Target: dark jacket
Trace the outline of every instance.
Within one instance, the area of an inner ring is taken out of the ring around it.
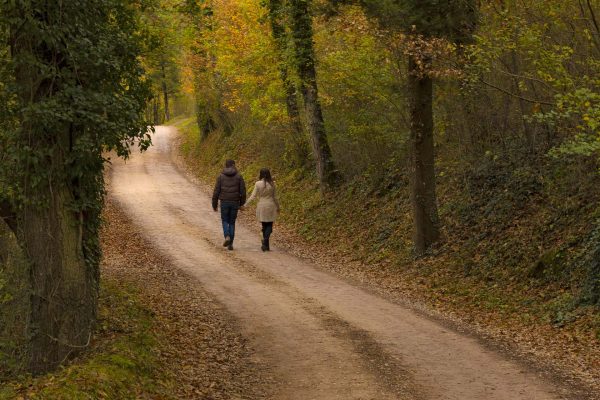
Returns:
[[[217,209],[219,200],[224,201],[237,202],[240,206],[246,203],[246,187],[242,176],[238,172],[235,167],[231,167],[224,169],[217,179],[212,198],[212,203],[213,209]]]

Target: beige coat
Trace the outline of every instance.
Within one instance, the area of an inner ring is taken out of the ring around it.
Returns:
[[[258,198],[258,202],[256,212],[257,219],[261,222],[274,222],[279,210],[279,205],[275,191],[275,187],[269,184],[264,179],[256,182],[252,193],[245,204],[246,207],[254,198]]]

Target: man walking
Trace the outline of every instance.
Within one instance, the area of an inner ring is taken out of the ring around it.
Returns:
[[[212,198],[212,206],[215,212],[218,210],[218,204],[220,199],[221,215],[225,240],[223,244],[229,250],[233,250],[233,244],[235,233],[235,223],[240,206],[246,203],[246,187],[243,178],[236,169],[234,160],[226,160],[225,167],[217,179]]]

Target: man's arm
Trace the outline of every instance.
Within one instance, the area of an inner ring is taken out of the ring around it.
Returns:
[[[212,202],[212,206],[215,211],[217,210],[218,206],[218,202],[221,191],[221,176],[219,175],[216,182],[215,187],[213,191]]]

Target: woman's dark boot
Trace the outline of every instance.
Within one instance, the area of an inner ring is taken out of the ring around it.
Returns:
[[[261,249],[263,252],[268,250],[268,245],[265,243],[267,243],[265,239],[264,238],[261,242]]]

